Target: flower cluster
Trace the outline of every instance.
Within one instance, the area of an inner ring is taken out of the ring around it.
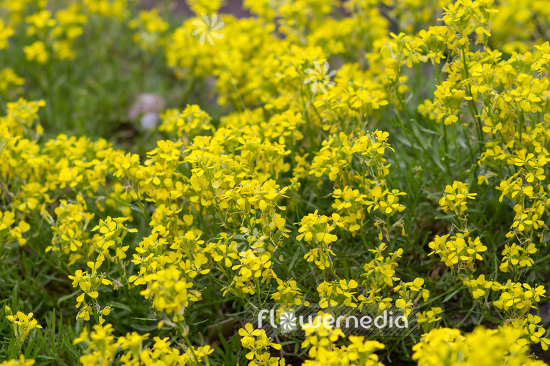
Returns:
[[[6,319],[11,323],[13,330],[15,338],[16,337],[19,348],[21,345],[29,335],[32,330],[36,328],[43,328],[38,323],[37,319],[33,319],[33,313],[25,314],[19,310],[14,316],[12,313],[11,309],[7,306],[5,307]]]
[[[480,364],[508,364],[541,365],[541,361],[535,361],[528,356],[529,350],[527,346],[519,342],[521,334],[520,330],[505,326],[498,329],[489,329],[479,328],[464,336],[456,329],[442,328],[435,329],[424,335],[420,342],[413,346],[414,353],[413,358],[418,361],[418,365],[430,366],[430,365],[453,364],[473,365]]]
[[[85,354],[79,358],[83,366],[102,365],[111,365],[120,349],[121,353],[120,360],[122,365],[134,365],[142,363],[145,365],[155,365],[159,364],[168,365],[182,365],[189,364],[200,365],[203,359],[205,359],[214,351],[208,346],[195,348],[191,346],[187,352],[183,353],[177,348],[171,348],[169,338],[164,338],[154,337],[154,344],[150,347],[145,347],[144,342],[148,339],[149,334],[128,333],[124,336],[116,337],[112,334],[114,330],[112,324],[95,325],[90,333],[85,329],[75,341],[74,339],[74,344],[81,344],[85,346]]]
[[[241,337],[242,346],[251,351],[246,354],[246,358],[250,360],[249,365],[253,366],[264,365],[285,365],[284,361],[278,357],[271,357],[270,353],[267,351],[270,347],[276,350],[281,350],[281,345],[277,343],[273,343],[266,335],[264,329],[254,329],[251,323],[247,323],[244,328],[239,329],[239,334]]]

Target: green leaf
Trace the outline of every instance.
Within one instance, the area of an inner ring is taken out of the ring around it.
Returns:
[[[442,302],[444,303],[446,302],[459,292],[463,289],[459,289],[452,292],[452,293],[446,296]]]

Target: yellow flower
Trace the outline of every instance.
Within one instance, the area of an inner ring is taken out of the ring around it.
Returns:
[[[467,210],[467,199],[475,199],[476,193],[471,193],[469,192],[466,184],[458,181],[454,181],[452,185],[447,185],[445,189],[443,197],[440,199],[439,204],[446,213],[450,209],[460,216],[463,212]]]
[[[47,50],[44,42],[40,41],[36,41],[30,45],[24,47],[24,51],[26,56],[26,59],[30,61],[35,61],[42,64],[46,63],[49,57],[49,54]]]
[[[8,38],[9,38],[14,34],[14,30],[10,27],[5,25],[3,21],[4,20],[0,20],[0,50],[9,48],[8,47]]]
[[[281,350],[281,345],[273,342],[267,337],[264,329],[254,329],[251,323],[247,323],[244,328],[239,329],[238,333],[241,337],[242,346],[250,350],[246,355],[246,358],[251,361],[251,364],[257,365],[259,361],[263,360],[265,354],[269,355],[268,349],[271,347],[277,350]],[[280,358],[270,358],[270,362],[277,362]]]
[[[25,359],[24,355],[20,355],[19,358],[15,359],[7,360],[0,363],[0,366],[31,366],[35,364],[35,360],[33,359]]]
[[[12,315],[11,309],[6,305],[5,312],[9,315],[6,315],[6,319],[12,324],[12,328],[15,336],[19,345],[21,345],[28,336],[31,331],[36,328],[42,328],[42,326],[38,324],[37,320],[33,318],[33,313],[25,314],[21,311],[17,311],[16,315]]]

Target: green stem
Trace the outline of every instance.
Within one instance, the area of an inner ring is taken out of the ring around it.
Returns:
[[[444,150],[447,155],[448,155],[448,138],[447,125],[445,124],[443,124],[444,138]],[[445,165],[446,165],[449,176],[450,178],[451,176],[451,171],[449,162],[447,156],[445,156]]]
[[[464,174],[463,173],[461,161],[460,157],[460,153],[458,147],[458,145],[456,141],[455,124],[452,124],[452,134],[453,142],[455,147],[459,169],[461,177],[462,178]]]
[[[460,328],[469,317],[473,311],[473,309],[477,306],[474,304],[469,310],[463,319],[457,324],[456,328]]]
[[[191,343],[187,334],[183,335],[183,333],[182,333],[188,347],[193,355],[195,363],[198,364],[199,360]],[[182,328],[181,323],[178,323],[179,327],[181,327]],[[180,330],[183,332],[183,330],[183,329]]]
[[[470,111],[475,122],[477,126],[478,141],[484,142],[484,140],[482,128],[481,121],[478,116],[478,112],[471,89],[470,85],[467,85],[468,96],[472,98],[469,102],[470,106]],[[463,65],[466,77],[470,79],[468,64],[466,56],[466,52],[464,47],[462,47],[462,57]]]
[[[473,152],[469,138],[466,135],[466,131],[465,133],[464,126],[461,124],[460,124],[463,134],[465,137],[465,138],[470,155],[472,163],[473,164],[477,166],[475,161]]]
[[[256,291],[259,304],[260,308],[262,307],[261,292],[259,280],[258,278],[255,278],[256,287]]]
[[[404,103],[403,103],[402,99],[398,94],[398,100],[400,105],[403,110],[408,126],[412,133],[416,141],[426,155],[428,155],[435,165],[437,165],[432,155],[428,153],[428,152],[418,137],[414,132],[409,116]],[[400,113],[396,113],[397,117],[403,126],[403,123],[399,114]],[[415,152],[415,156],[418,158],[415,151],[414,146],[413,147],[413,151]],[[408,136],[408,135],[405,129],[404,130],[406,135]]]
[[[521,116],[520,120],[519,133],[519,142],[521,145],[522,141],[522,138],[523,126],[525,122],[524,118],[524,114],[522,111],[520,115]]]
[[[441,80],[441,76],[440,71],[437,64],[432,60],[436,74],[437,81],[438,85],[440,85],[442,84]]]

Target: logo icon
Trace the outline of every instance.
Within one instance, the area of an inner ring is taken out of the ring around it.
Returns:
[[[202,14],[202,20],[200,19],[195,20],[192,24],[197,27],[192,34],[194,36],[199,36],[199,43],[204,46],[205,40],[212,45],[214,45],[214,39],[220,39],[225,36],[219,31],[224,27],[224,22],[218,18],[217,14],[213,14],[210,18],[205,14]]]
[[[329,64],[326,60],[322,67],[317,61],[314,61],[315,69],[309,68],[304,71],[312,76],[305,79],[304,84],[312,83],[311,88],[314,95],[317,91],[318,87],[322,93],[326,93],[325,86],[333,86],[336,84],[329,79],[336,74],[336,70],[329,71]]]
[[[297,318],[294,313],[295,312],[285,312],[280,315],[279,320],[280,326],[283,333],[292,331],[296,329],[297,322]]]

